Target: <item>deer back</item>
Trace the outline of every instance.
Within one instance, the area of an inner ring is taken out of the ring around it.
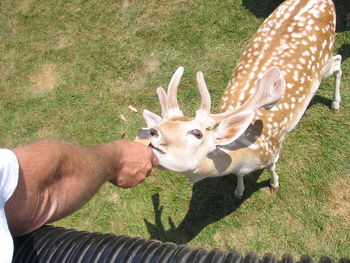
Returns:
[[[263,124],[263,129],[256,146],[263,153],[268,157],[277,153],[286,132],[292,130],[301,118],[320,83],[323,75],[331,63],[335,32],[335,9],[331,0],[286,0],[265,20],[247,46],[241,57],[223,96],[220,102],[219,111],[223,112],[233,110],[240,107],[255,92],[256,82],[269,67],[274,66],[279,67],[286,83],[286,91],[280,100],[269,111],[263,108],[258,109],[254,121],[260,120]]]

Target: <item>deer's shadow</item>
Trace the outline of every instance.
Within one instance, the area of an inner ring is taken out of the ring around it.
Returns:
[[[189,208],[186,215],[178,226],[175,225],[171,217],[168,217],[169,229],[165,229],[162,219],[162,208],[159,193],[152,195],[155,216],[155,223],[153,224],[146,219],[144,221],[150,234],[150,238],[160,240],[164,242],[173,242],[179,244],[187,243],[197,236],[205,227],[219,220],[237,210],[245,200],[249,198],[252,194],[261,188],[269,186],[269,179],[262,182],[256,182],[263,170],[259,170],[244,177],[245,187],[246,187],[243,198],[238,201],[234,196],[234,192],[236,185],[236,176],[230,175],[213,178],[208,178],[194,184],[192,191],[192,196],[190,201]]]
[[[244,7],[254,14],[257,18],[265,18],[269,16],[284,0],[243,0],[242,3]],[[349,0],[333,0],[336,9],[337,21],[336,28],[338,32],[348,31],[350,29],[346,27],[346,16],[350,11],[350,7]]]

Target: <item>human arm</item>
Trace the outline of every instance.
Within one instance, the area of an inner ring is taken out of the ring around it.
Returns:
[[[144,180],[150,174],[152,167],[158,165],[157,159],[150,148],[135,142],[122,140],[94,146],[84,147],[61,141],[51,140],[44,140],[12,149],[18,160],[20,168],[18,184],[14,193],[6,204],[5,209],[10,229],[13,235],[21,235],[32,231],[46,223],[58,220],[76,211],[92,198],[105,181],[109,181],[116,185],[124,188],[133,187]]]

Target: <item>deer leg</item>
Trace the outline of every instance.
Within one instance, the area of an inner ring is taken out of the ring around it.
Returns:
[[[244,189],[245,189],[244,184],[243,175],[236,175],[237,179],[237,185],[236,189],[234,193],[234,195],[236,199],[241,199],[243,195]]]
[[[279,158],[279,155],[277,155],[277,156],[272,164],[267,167],[269,172],[270,172],[271,177],[270,180],[270,191],[273,195],[277,193],[279,186],[279,177],[277,173],[276,172],[276,164]]]
[[[333,72],[332,72],[334,75],[334,87],[333,100],[331,106],[332,109],[337,111],[339,108],[341,99],[340,92],[340,84],[342,72],[341,67],[341,62],[342,58],[341,55],[337,55],[333,57]]]

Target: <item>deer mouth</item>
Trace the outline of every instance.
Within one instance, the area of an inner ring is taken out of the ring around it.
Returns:
[[[164,154],[166,153],[162,150],[156,147],[151,143],[148,145],[153,149],[157,151],[162,154]]]

